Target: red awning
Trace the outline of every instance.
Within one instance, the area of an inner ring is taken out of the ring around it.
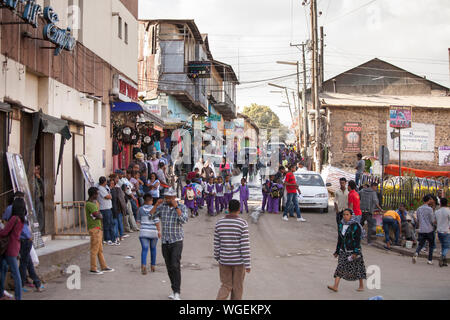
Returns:
[[[450,178],[450,171],[433,171],[423,170],[406,167],[402,167],[402,175],[409,173],[413,173],[416,177],[422,178],[431,177],[446,177]],[[397,165],[387,165],[385,168],[385,174],[391,175],[398,176],[399,172],[399,166]]]

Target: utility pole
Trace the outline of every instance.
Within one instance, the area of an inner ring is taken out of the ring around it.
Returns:
[[[320,28],[320,87],[320,92],[323,92],[322,86],[324,81],[324,29],[322,25]]]
[[[321,157],[321,142],[320,136],[321,132],[320,127],[320,113],[319,90],[319,83],[318,63],[319,65],[318,56],[318,39],[317,16],[317,0],[311,0],[311,16],[312,50],[312,74],[313,72],[312,81],[312,100],[313,108],[315,112],[315,125],[314,129],[315,143],[314,147],[315,161],[315,171],[320,173],[322,164]]]

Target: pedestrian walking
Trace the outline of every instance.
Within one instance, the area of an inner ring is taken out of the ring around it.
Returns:
[[[437,227],[438,237],[442,247],[440,260],[439,261],[439,267],[448,266],[446,256],[450,247],[450,210],[448,207],[448,200],[442,196],[440,199],[440,209],[435,212]]]
[[[101,213],[103,217],[103,221],[104,241],[106,241],[108,245],[114,245],[114,224],[112,210],[112,197],[108,186],[106,177],[103,176],[99,178],[98,190],[98,194],[99,208]]]
[[[198,215],[198,213],[196,201],[196,191],[193,185],[190,180],[186,180],[186,186],[183,188],[182,193],[182,197],[184,200],[184,205],[188,208],[190,209],[191,214],[191,218],[192,218]]]
[[[233,185],[231,181],[231,176],[229,175],[228,174],[225,178],[224,187],[224,199],[225,209],[228,209],[229,207],[229,202],[232,200],[233,196],[233,192],[234,190]]]
[[[390,230],[391,228],[394,230],[395,236],[395,240],[394,245],[400,246],[399,241],[401,234],[401,218],[399,214],[395,211],[394,210],[390,210],[384,213],[382,221],[383,225],[383,229],[385,236],[385,240],[386,244],[385,249],[391,250]]]
[[[160,183],[157,177],[156,173],[151,173],[149,182],[148,183],[150,186],[150,195],[152,196],[153,202],[153,206],[160,197],[160,192],[159,187],[160,189]]]
[[[89,197],[86,203],[85,208],[87,227],[89,232],[90,238],[90,274],[100,275],[106,272],[112,272],[115,270],[108,267],[104,258],[103,253],[103,246],[102,241],[103,237],[102,224],[101,220],[104,218],[103,215],[99,209],[99,205],[98,201],[99,195],[99,191],[96,187],[91,187],[88,191],[88,195]],[[101,266],[101,271],[97,271],[97,257]]]
[[[260,211],[264,212],[267,208],[269,203],[269,198],[270,192],[274,178],[274,175],[270,175],[269,177],[270,178],[266,180],[262,186],[262,193],[263,197],[262,204],[262,210]],[[279,200],[280,199],[276,200],[279,201]]]
[[[279,200],[281,197],[283,193],[283,186],[280,181],[281,180],[275,180],[271,185],[268,201],[267,211],[270,213],[278,214],[279,212]]]
[[[375,223],[373,218],[373,214],[376,208],[377,209],[382,212],[383,212],[382,208],[380,207],[377,193],[378,187],[378,183],[372,183],[370,188],[365,188],[359,192],[360,200],[360,207],[362,214],[361,222],[360,223],[363,228],[366,220],[368,225],[367,230],[367,242],[371,244],[371,238],[372,232],[375,227]]]
[[[285,188],[287,193],[287,197],[282,219],[285,221],[288,221],[288,210],[291,217],[293,214],[293,210],[295,209],[297,216],[297,221],[302,222],[307,221],[301,215],[300,209],[298,204],[298,200],[297,193],[301,195],[301,192],[295,178],[294,173],[297,170],[296,165],[292,165],[289,167],[289,171],[286,175],[285,182]]]
[[[248,206],[249,193],[249,189],[246,183],[246,179],[244,178],[241,179],[241,185],[233,192],[239,192],[240,196],[240,206],[241,204],[240,211],[241,215],[244,210],[244,206],[245,206],[246,212],[249,213]]]
[[[334,274],[335,282],[333,286],[328,286],[329,289],[337,293],[340,280],[343,279],[349,281],[359,281],[359,287],[356,291],[364,291],[364,284],[363,280],[366,279],[366,270],[361,249],[361,237],[362,229],[351,209],[345,209],[343,213],[343,218],[338,227],[338,240],[335,253],[333,254],[335,258],[338,258],[338,265]]]
[[[181,273],[180,264],[183,246],[184,233],[183,226],[188,220],[186,205],[180,204],[176,200],[176,192],[170,187],[165,194],[165,199],[159,199],[150,212],[155,218],[159,218],[161,223],[161,229],[162,233],[161,237],[162,245],[162,253],[165,260],[166,266],[171,283],[171,286],[173,293],[169,295],[169,299],[180,300],[181,286]]]
[[[347,181],[345,177],[341,177],[339,180],[340,188],[336,191],[335,196],[335,201],[334,203],[336,215],[336,221],[338,226],[340,222],[341,222],[343,214],[343,210],[349,207],[348,202],[348,196],[349,192],[347,186]]]
[[[432,266],[433,253],[435,246],[435,238],[434,227],[436,223],[436,219],[432,208],[434,204],[434,201],[431,195],[425,195],[423,198],[423,205],[418,208],[416,212],[419,226],[418,235],[418,239],[419,243],[415,253],[412,259],[412,263],[416,263],[418,255],[425,245],[425,242],[428,242],[429,246],[428,251],[428,259],[427,263]]]
[[[362,212],[360,208],[360,197],[357,191],[356,190],[357,186],[355,181],[351,180],[350,180],[348,184],[348,192],[349,190],[348,199],[348,204],[350,209],[354,212],[355,218],[358,222],[359,223],[361,222]]]
[[[225,201],[224,186],[222,177],[218,177],[217,179],[217,183],[215,185],[216,194],[215,201],[216,212],[218,213],[222,213],[222,212],[225,207]]]
[[[361,181],[362,175],[364,171],[365,166],[365,162],[366,161],[362,160],[362,155],[363,154],[359,153],[357,155],[357,162],[355,167],[356,171],[355,176],[355,182],[357,187],[359,187]]]
[[[219,264],[219,269],[221,284],[216,300],[227,300],[231,293],[231,300],[242,300],[243,292],[243,285],[246,271],[249,274],[251,270],[251,260],[250,243],[248,225],[246,221],[239,217],[240,207],[239,201],[235,200],[231,200],[229,204],[229,213],[223,218],[216,223],[214,235],[214,257]]]
[[[216,192],[215,188],[214,179],[215,178],[210,177],[208,182],[206,186],[206,190],[205,191],[208,214],[212,216],[214,215],[214,204]]]
[[[0,249],[0,299],[2,300],[6,299],[4,295],[4,285],[7,271],[9,266],[14,283],[15,293],[15,300],[21,300],[22,296],[22,281],[17,261],[20,249],[20,237],[26,220],[25,219],[27,213],[24,198],[15,198],[12,205],[11,217],[5,225],[4,229],[0,230],[0,240],[8,239],[6,244],[3,240]]]
[[[139,238],[141,245],[141,272],[143,275],[147,274],[147,255],[150,248],[151,264],[151,272],[155,272],[157,251],[156,247],[157,247],[158,238],[161,238],[161,232],[159,219],[150,214],[150,212],[153,207],[153,198],[149,193],[144,196],[144,205],[139,208],[138,214],[138,218],[137,222],[140,226],[140,233]]]

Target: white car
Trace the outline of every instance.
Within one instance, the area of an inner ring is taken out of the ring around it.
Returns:
[[[321,213],[328,213],[328,203],[329,197],[327,187],[332,185],[330,184],[325,184],[320,174],[310,171],[303,172],[295,172],[294,175],[299,186],[300,187],[301,195],[298,195],[299,208],[309,208],[320,209]]]

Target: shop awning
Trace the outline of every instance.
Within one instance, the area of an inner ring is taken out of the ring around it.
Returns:
[[[142,112],[144,111],[143,107],[139,104],[135,102],[115,102],[111,103],[111,112]]]
[[[11,112],[13,111],[10,105],[11,104],[0,102],[0,111],[3,112]]]

